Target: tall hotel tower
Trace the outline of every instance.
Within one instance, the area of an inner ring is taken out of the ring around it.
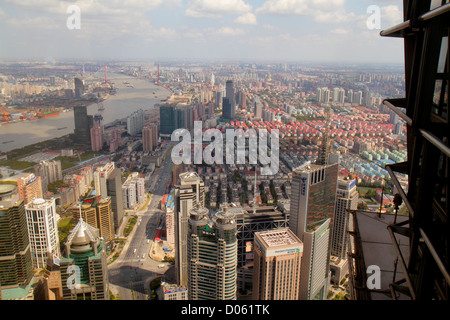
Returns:
[[[255,232],[254,251],[253,288],[252,300],[298,300],[301,270],[301,260],[303,252],[303,244],[289,228],[259,232]]]
[[[190,300],[236,300],[237,256],[236,219],[233,213],[220,211],[211,217],[208,216],[209,210],[203,207],[190,210],[187,246],[188,268],[188,294]]]
[[[44,268],[47,264],[47,259],[52,256],[60,257],[58,230],[57,227],[56,216],[55,199],[48,200],[40,199],[36,199],[25,205],[25,209],[27,220],[28,232],[31,248],[33,267],[38,268]]]
[[[196,172],[187,172],[180,174],[180,184],[175,186],[175,208],[174,212],[175,216],[175,267],[177,279],[177,284],[181,286],[187,286],[187,263],[187,245],[188,225],[189,213],[191,209],[205,206],[205,198],[204,183]]]
[[[303,243],[303,251],[299,299],[304,300],[311,300],[315,299],[322,300],[326,299],[329,283],[329,260],[330,226],[332,222],[335,209],[335,202],[338,173],[338,163],[327,165],[320,165],[307,163],[293,171],[291,207],[289,228],[294,232]]]

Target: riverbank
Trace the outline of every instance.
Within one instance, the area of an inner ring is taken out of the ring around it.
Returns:
[[[117,119],[123,119],[139,109],[147,110],[152,108],[163,100],[170,97],[173,94],[166,88],[155,84],[147,80],[139,79],[123,74],[111,74],[111,78],[118,90],[116,94],[112,95],[107,99],[102,102],[103,106],[103,110],[99,110],[97,103],[93,102],[85,101],[88,105],[88,114],[93,115],[98,114],[102,115],[104,124],[112,123]],[[74,133],[74,125],[73,110],[67,112],[63,112],[55,116],[30,121],[11,123],[6,125],[0,126],[0,152],[6,152],[22,148],[37,143],[68,135]],[[129,87],[123,83],[126,82],[132,83],[134,87]],[[70,148],[69,144],[64,148]]]

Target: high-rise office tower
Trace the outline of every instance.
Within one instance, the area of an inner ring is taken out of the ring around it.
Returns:
[[[237,260],[237,288],[239,292],[245,295],[252,291],[253,279],[253,245],[255,232],[273,230],[283,228],[287,228],[289,224],[289,213],[278,210],[272,206],[264,206],[253,208],[248,207],[246,208],[234,205],[220,205],[220,211],[232,213],[236,218],[238,247]]]
[[[145,152],[149,152],[154,150],[158,143],[158,128],[157,124],[151,124],[143,128],[142,136],[143,146],[143,151]]]
[[[255,96],[253,104],[254,104],[254,118],[256,119],[260,119],[261,121],[262,117],[263,106],[262,104],[259,97],[257,96]]]
[[[43,197],[41,178],[32,173],[29,173],[22,177],[17,180],[17,189],[20,199],[25,201],[23,203],[28,203],[35,199]]]
[[[222,118],[228,120],[234,120],[235,116],[235,113],[234,108],[229,98],[223,98],[222,107]]]
[[[79,78],[74,78],[75,96],[75,98],[80,98],[84,93],[85,88],[84,85],[83,80]]]
[[[180,174],[180,183],[175,186],[175,267],[177,279],[177,284],[183,286],[187,286],[187,265],[188,263],[186,250],[187,244],[189,211],[193,208],[202,207],[205,205],[205,198],[204,183],[198,174],[194,172],[192,173],[188,172]]]
[[[302,272],[299,297],[301,300],[326,299],[329,283],[329,258],[330,226],[332,225],[335,208],[336,189],[338,174],[338,163],[326,165],[319,165],[306,163],[293,171],[292,186],[292,193],[290,207],[290,218],[289,227],[299,238],[303,243]]]
[[[24,201],[20,200],[18,195],[16,186],[11,184],[1,184],[0,187],[0,290],[2,293],[2,299],[8,299],[9,289],[13,290],[19,287],[23,288],[28,286],[33,276],[31,253],[28,234],[26,216],[25,212]]]
[[[254,244],[253,292],[252,300],[298,300],[301,271],[301,260],[303,252],[303,245],[299,238],[289,229],[283,229],[255,232]]]
[[[194,117],[193,106],[184,104],[178,104],[176,108],[178,112],[182,114],[181,118],[182,119],[178,119],[179,122],[181,120],[181,126],[178,128],[183,128],[189,131],[191,131],[194,127]]]
[[[104,240],[100,237],[99,230],[86,223],[81,217],[70,234],[65,244],[65,249],[60,260],[60,267],[61,281],[63,289],[63,300],[109,300],[109,287],[108,276],[104,246]],[[68,268],[73,268],[75,272],[72,271]]]
[[[87,111],[87,106],[82,105],[73,107],[74,113],[74,122],[75,126],[74,131],[74,138],[75,142],[82,144],[90,144],[90,129],[93,124],[93,116],[88,116]]]
[[[99,114],[98,114],[96,115],[95,115],[93,119],[94,119],[93,127],[90,128],[91,149],[93,151],[99,151],[102,149],[103,145],[103,128],[102,121],[103,117]]]
[[[109,247],[114,240],[114,220],[111,205],[111,197],[102,198],[99,196],[94,195],[92,196],[87,196],[81,200],[79,204],[76,205],[71,208],[75,224],[79,220],[80,216],[86,223],[99,230],[99,234],[104,240],[106,245]]]
[[[174,105],[167,104],[160,106],[160,135],[172,135],[173,131],[179,128],[183,128],[183,115],[182,111],[177,109]]]
[[[127,118],[127,133],[132,136],[134,136],[139,133],[142,133],[145,121],[144,116],[144,111],[141,109],[134,112],[129,116]]]
[[[215,100],[215,108],[219,109],[222,105],[222,92],[220,91],[216,91]]]
[[[115,164],[112,160],[102,167],[98,167],[94,173],[94,184],[96,192],[96,195],[100,195],[102,198],[111,197],[111,208],[113,213],[114,219],[114,229],[116,233],[120,226],[122,222],[124,214],[124,209],[122,193],[122,189],[121,170],[115,167]]]
[[[349,215],[346,209],[356,210],[358,203],[358,193],[355,180],[345,179],[338,179],[336,191],[336,202],[332,232],[331,245],[331,255],[338,257],[340,259],[347,259],[348,242],[347,231],[348,231]]]
[[[43,160],[38,164],[34,166],[34,172],[36,176],[45,177],[47,181],[47,183],[51,183],[63,179],[61,165],[61,161],[59,160],[49,160],[47,161]]]
[[[47,264],[47,260],[49,256],[60,256],[59,239],[56,218],[56,214],[55,199],[46,200],[42,199],[36,199],[25,205],[25,209],[27,221],[29,240],[31,248],[32,260],[34,268],[44,268]]]
[[[227,80],[226,82],[226,86],[225,91],[226,89],[226,93],[225,97],[228,98],[230,103],[233,110],[235,110],[236,102],[235,93],[234,82],[231,80]]]
[[[219,211],[210,218],[208,209],[203,207],[199,207],[190,210],[189,215],[187,242],[188,292],[188,296],[190,300],[236,300],[236,277],[237,257],[236,222],[234,213]]]

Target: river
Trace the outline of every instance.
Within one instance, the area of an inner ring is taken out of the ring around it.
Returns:
[[[95,103],[88,106],[88,114],[93,115],[98,113],[102,114],[104,124],[110,123],[117,119],[121,119],[126,117],[135,111],[141,109],[147,110],[152,108],[163,99],[167,99],[171,94],[169,90],[163,87],[155,85],[147,80],[139,79],[122,74],[110,73],[107,79],[112,81],[117,89],[116,95],[110,95],[108,99],[103,102],[104,110],[99,112],[97,104]],[[0,151],[5,152],[50,139],[63,136],[74,132],[74,121],[73,110],[67,112],[63,112],[56,116],[30,121],[25,121],[7,124],[0,126]],[[122,82],[128,82],[134,87],[129,87]]]

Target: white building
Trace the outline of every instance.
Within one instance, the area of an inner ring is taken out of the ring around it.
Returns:
[[[107,187],[107,180],[109,176],[115,168],[115,163],[113,162],[108,162],[105,166],[97,168],[94,173],[94,185],[96,192],[97,195],[101,195],[102,198],[106,198],[108,196]]]
[[[57,223],[55,203],[55,199],[46,200],[42,199],[36,199],[25,205],[25,208],[30,245],[33,265],[34,268],[42,268],[46,266],[47,262],[47,258],[51,255],[59,257],[60,253],[58,232]]]
[[[123,205],[125,209],[135,209],[136,206],[142,203],[145,199],[145,179],[138,176],[138,172],[132,172],[122,186],[122,193]]]
[[[139,133],[142,133],[145,121],[144,116],[144,111],[141,109],[136,111],[129,116],[127,118],[127,132],[129,135],[134,136]]]

